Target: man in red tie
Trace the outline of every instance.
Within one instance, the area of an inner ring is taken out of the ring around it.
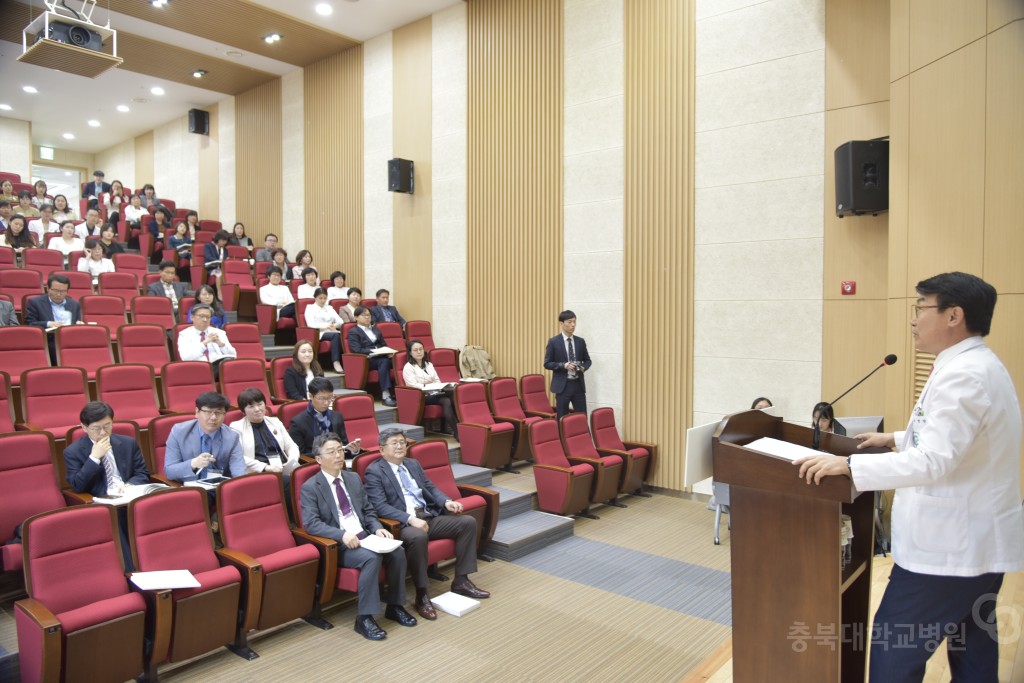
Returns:
[[[219,365],[224,359],[237,357],[237,352],[229,342],[226,332],[211,326],[213,312],[210,306],[203,304],[198,304],[192,308],[192,327],[181,330],[178,336],[178,355],[182,361],[203,361],[213,364],[215,378],[219,377]]]

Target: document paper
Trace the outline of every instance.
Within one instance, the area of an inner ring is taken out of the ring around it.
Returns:
[[[780,440],[767,437],[763,437],[752,442],[746,445],[746,448],[791,461],[795,461],[801,458],[825,455],[826,453]]]

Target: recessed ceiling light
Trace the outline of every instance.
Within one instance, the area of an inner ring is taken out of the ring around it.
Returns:
[[[275,43],[281,40],[281,36],[277,33],[268,34],[264,39],[266,43],[271,44]]]
[[[63,134],[63,138],[67,140],[71,140],[75,139],[75,135],[69,132]]]
[[[150,91],[153,95],[160,96],[164,95],[165,93],[164,89],[158,86],[155,86],[150,89]]]
[[[7,111],[11,111],[12,109],[11,105],[5,104],[0,104],[0,110]]]
[[[192,74],[193,77],[198,79],[203,77],[203,76],[207,75],[208,71],[201,69],[197,69],[199,70],[195,70]]]
[[[333,8],[330,4],[326,3],[320,3],[316,5],[315,9],[318,14],[322,16],[328,16],[332,14]]]
[[[151,4],[155,7],[159,8],[164,6],[167,4],[169,0],[151,0]]]
[[[23,91],[30,94],[34,94],[38,92],[38,91],[35,87],[31,86],[23,86]]]
[[[124,113],[130,112],[130,108],[126,105],[117,105],[117,111]]]
[[[90,120],[87,122],[90,127],[100,127],[100,121],[93,119],[94,120]]]

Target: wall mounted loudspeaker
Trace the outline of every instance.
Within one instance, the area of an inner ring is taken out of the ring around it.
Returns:
[[[389,178],[388,190],[392,192],[398,192],[412,194],[414,193],[414,162],[406,159],[395,158],[388,161],[388,180]]]
[[[875,214],[888,210],[889,198],[889,140],[850,141],[836,148],[834,156],[835,160],[835,179],[836,215],[840,218],[847,215]]]
[[[209,112],[192,108],[189,112],[189,132],[196,134],[209,135]]]

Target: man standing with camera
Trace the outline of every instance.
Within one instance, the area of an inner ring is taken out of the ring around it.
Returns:
[[[556,397],[556,409],[558,418],[569,412],[570,403],[574,412],[587,413],[584,372],[590,368],[592,363],[585,340],[574,335],[576,324],[576,314],[569,309],[558,314],[562,332],[548,340],[543,367],[553,372],[550,390]]]

